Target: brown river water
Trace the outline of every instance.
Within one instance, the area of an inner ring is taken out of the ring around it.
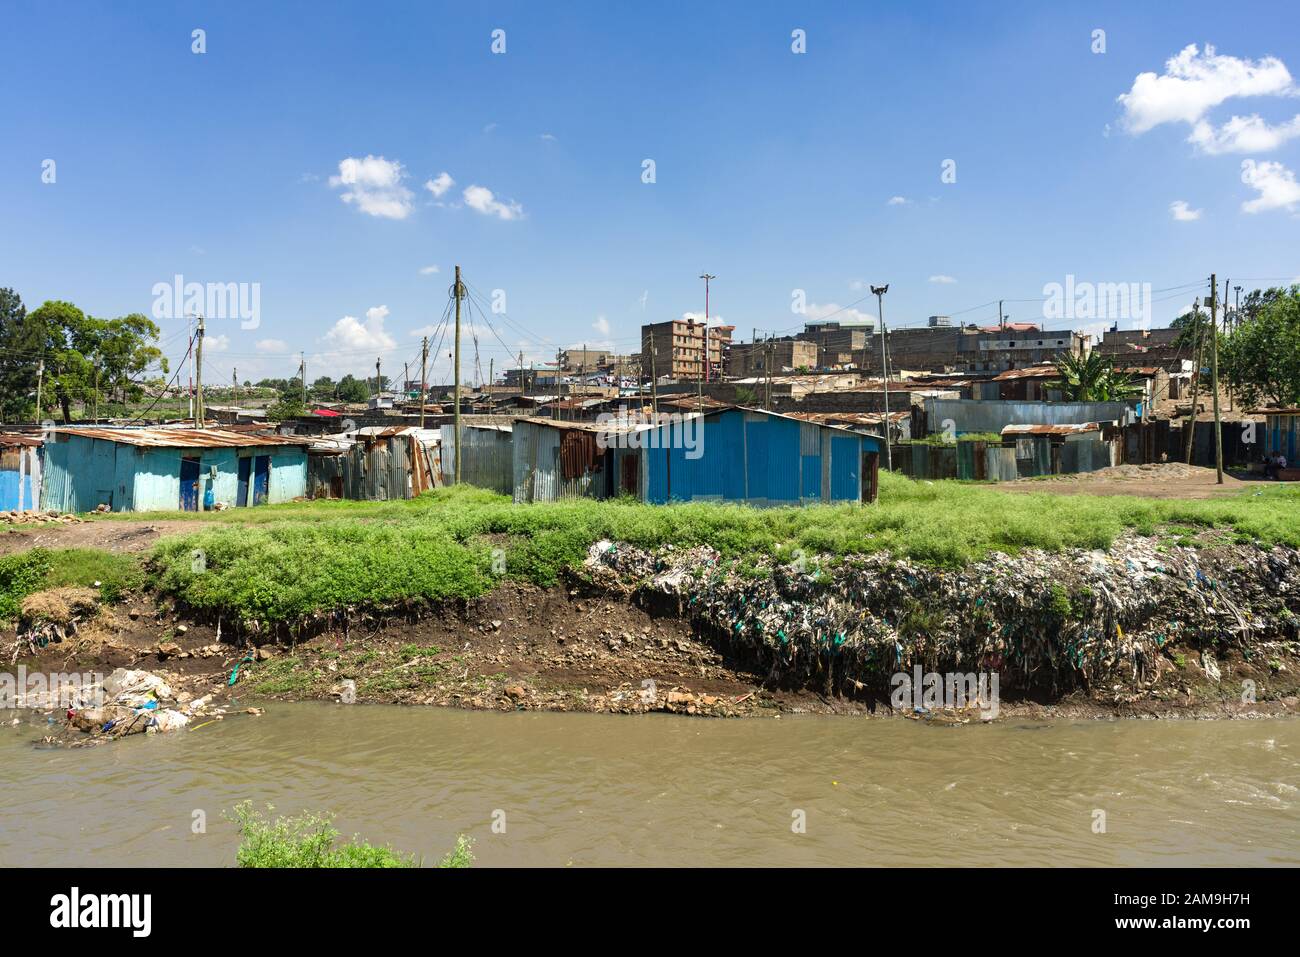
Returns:
[[[340,830],[436,862],[463,832],[474,839],[477,865],[1092,865],[1300,865],[1300,720],[1234,721],[1005,722],[987,726],[939,727],[903,720],[808,717],[738,720],[544,713],[502,714],[438,709],[271,703],[262,718],[239,716],[202,728],[79,749],[37,749],[46,718],[25,713],[22,725],[0,727],[0,866],[88,865],[159,866],[231,866],[239,838],[221,813],[245,798],[282,812],[332,811]],[[192,833],[196,810],[206,814],[206,833]]]

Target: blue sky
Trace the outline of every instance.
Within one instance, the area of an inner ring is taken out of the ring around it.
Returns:
[[[714,273],[710,310],[748,339],[751,330],[795,330],[805,318],[791,311],[794,290],[804,290],[809,315],[875,313],[865,283],[890,282],[884,306],[891,325],[921,324],[932,313],[993,322],[1000,297],[1013,320],[1041,320],[1043,285],[1066,280],[1151,283],[1154,324],[1163,325],[1197,295],[1201,277],[1284,280],[1300,275],[1300,120],[1300,9],[1294,4],[1140,4],[850,4],[12,3],[0,39],[0,281],[17,289],[30,308],[49,298],[67,299],[98,316],[151,311],[159,281],[259,283],[260,325],[210,321],[209,380],[292,375],[304,350],[311,374],[367,371],[381,353],[389,374],[418,355],[419,331],[441,321],[455,263],[484,300],[503,289],[506,315],[475,316],[482,370],[521,350],[532,361],[579,343],[637,351],[640,324],[704,311],[702,272]],[[168,349],[184,344],[184,319],[161,322]],[[437,196],[424,185],[445,172],[455,182]],[[806,30],[806,53],[792,53],[792,30]],[[192,53],[192,30],[205,30],[206,53]],[[1199,49],[1178,68],[1166,64],[1192,43]],[[505,30],[505,53],[491,52],[494,29]],[[1105,30],[1105,53],[1092,53],[1094,29]],[[655,161],[655,183],[642,182],[643,160]],[[947,159],[956,161],[956,182],[940,181]],[[41,181],[45,160],[55,160],[55,182]],[[338,182],[353,167],[362,182]]]

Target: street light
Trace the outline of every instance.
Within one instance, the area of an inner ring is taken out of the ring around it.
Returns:
[[[883,432],[885,449],[886,467],[887,471],[892,471],[892,460],[889,412],[888,379],[888,371],[885,340],[885,325],[883,317],[883,296],[890,287],[886,284],[881,286],[871,286],[871,293],[877,296],[881,343],[883,395],[884,403]]]

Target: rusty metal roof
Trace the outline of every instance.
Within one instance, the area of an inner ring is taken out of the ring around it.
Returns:
[[[1004,427],[1001,432],[1002,436],[1033,435],[1068,435],[1081,434],[1094,431],[1100,431],[1100,423],[1086,423],[1048,425],[1026,424],[1015,424]]]
[[[38,447],[42,445],[44,441],[38,436],[7,433],[0,435],[0,447],[15,447],[19,446]]]
[[[1002,381],[1032,378],[1058,378],[1060,374],[1058,369],[1053,365],[1035,366],[1018,369],[1007,370],[994,377],[992,381]]]
[[[273,435],[257,435],[213,429],[199,430],[188,428],[165,429],[161,428],[129,429],[122,428],[62,427],[51,430],[53,436],[70,435],[116,442],[141,447],[178,448],[236,448],[260,446],[308,446],[313,440],[308,437]]]

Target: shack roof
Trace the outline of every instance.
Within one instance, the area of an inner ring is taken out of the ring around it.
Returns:
[[[1099,423],[1087,423],[1047,425],[1033,424],[1015,424],[1004,427],[1000,434],[1004,436],[1037,435],[1060,436],[1082,434],[1095,431],[1100,431],[1101,427]]]
[[[1042,366],[1033,366],[1025,368],[1007,370],[994,377],[992,381],[1003,381],[1033,378],[1055,378],[1060,376],[1059,370],[1053,365],[1046,365]]]
[[[117,442],[140,447],[179,448],[237,448],[259,446],[308,446],[313,440],[306,437],[238,433],[216,429],[198,430],[190,428],[145,428],[139,429],[113,428],[63,427],[52,430],[55,437],[66,435]]]

